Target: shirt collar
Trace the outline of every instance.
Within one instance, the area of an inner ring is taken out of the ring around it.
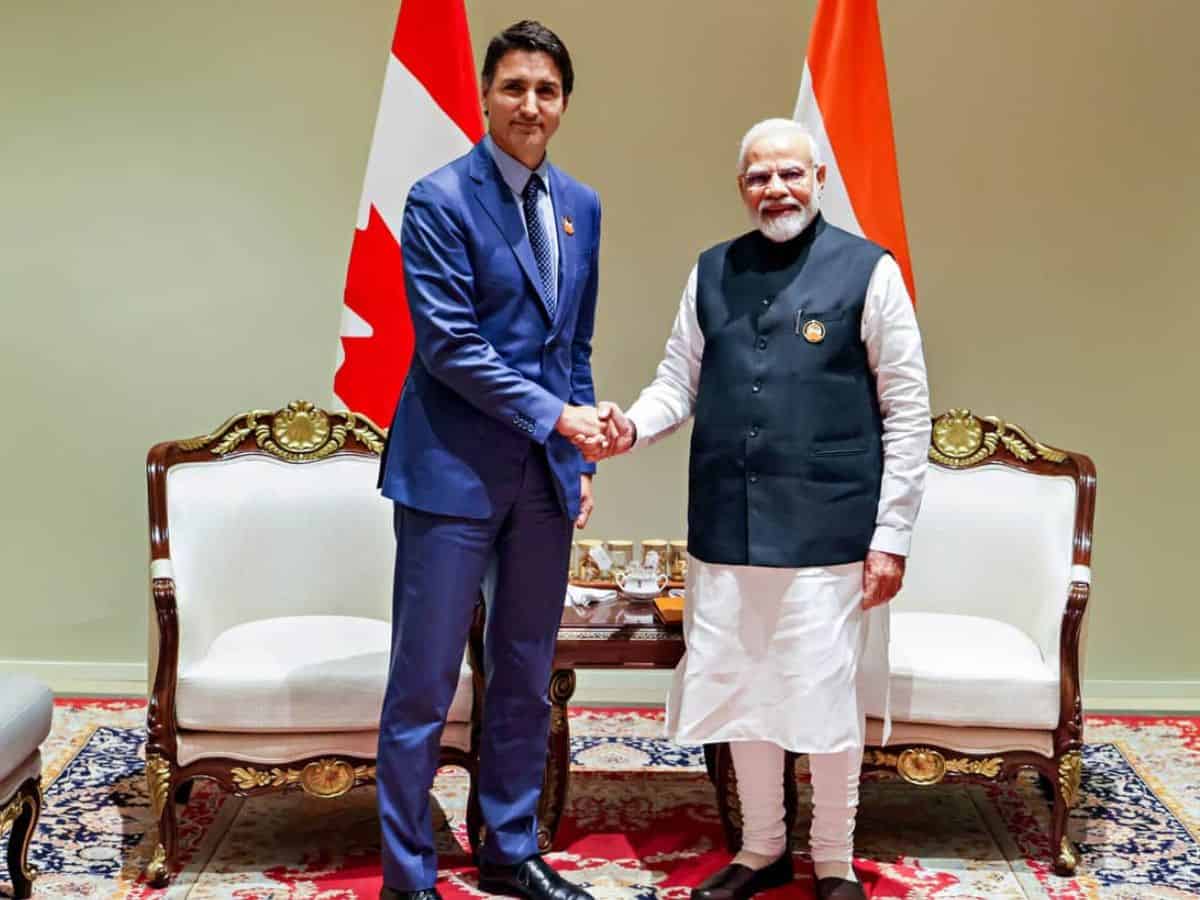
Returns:
[[[519,196],[523,194],[531,172],[524,164],[504,151],[496,145],[489,134],[483,138],[484,144],[495,162],[503,179],[510,189]],[[549,193],[549,169],[548,156],[544,156],[542,162],[534,172],[541,178],[545,188]]]

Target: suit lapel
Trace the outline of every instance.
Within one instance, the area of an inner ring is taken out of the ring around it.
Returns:
[[[561,320],[567,301],[573,294],[577,255],[577,239],[574,235],[575,228],[573,206],[567,192],[565,181],[559,174],[558,170],[551,166],[549,175],[552,185],[551,196],[554,208],[554,226],[557,232],[560,266],[558,282],[558,300],[555,319],[556,323]],[[568,234],[565,230],[566,221],[572,221],[572,233]]]
[[[501,177],[485,146],[481,143],[476,145],[472,165],[472,177],[477,182],[476,193],[481,204],[488,213],[515,254],[528,281],[538,297],[538,304],[545,315],[546,300],[534,256],[526,233],[523,214],[510,190]]]

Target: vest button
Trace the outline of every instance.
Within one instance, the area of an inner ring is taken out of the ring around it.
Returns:
[[[759,433],[759,427],[756,425],[752,426],[749,432],[749,436],[752,438],[757,437]]]
[[[762,385],[760,380],[756,380],[752,385],[752,392],[756,393],[760,392]]]
[[[761,300],[761,304],[764,306],[769,306],[771,301],[770,297],[765,297]]]
[[[758,341],[758,349],[762,350],[766,349],[767,345],[767,340],[764,338],[760,338]]]
[[[759,477],[757,472],[748,472],[748,478],[751,483],[757,483]]]

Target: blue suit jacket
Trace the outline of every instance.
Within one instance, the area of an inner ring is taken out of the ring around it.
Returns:
[[[574,519],[580,506],[580,474],[595,470],[554,427],[565,404],[595,404],[590,358],[598,280],[600,209],[597,193],[551,165],[549,178],[560,257],[558,304],[553,322],[547,312],[535,259],[527,237],[522,212],[483,143],[415,184],[407,199],[400,238],[408,305],[414,329],[415,353],[391,426],[380,473],[380,488],[392,500],[432,513],[483,519],[493,514],[492,496],[506,483],[519,478],[532,441],[544,445],[566,515]]]

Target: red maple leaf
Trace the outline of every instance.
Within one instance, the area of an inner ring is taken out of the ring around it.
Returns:
[[[345,358],[334,379],[334,390],[350,409],[364,414],[383,427],[389,426],[412,357],[414,340],[404,287],[402,258],[399,244],[376,209],[371,206],[367,228],[355,232],[349,261],[344,298],[345,305],[372,327],[371,337],[341,336]]]

